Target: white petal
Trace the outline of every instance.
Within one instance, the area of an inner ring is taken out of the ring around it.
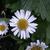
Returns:
[[[24,38],[25,39],[26,38],[25,31],[23,29],[21,32],[21,39]]]
[[[2,31],[2,35],[4,34],[7,35],[5,34],[9,31],[5,29],[6,30]]]
[[[24,18],[25,12],[25,11],[21,9],[20,12],[21,18]]]
[[[29,26],[34,28],[37,29],[37,27],[35,27],[39,24],[34,23],[30,23]]]
[[[34,28],[30,27],[30,29],[31,31],[36,32],[36,30]]]
[[[15,23],[17,23],[18,20],[16,19],[12,19],[14,18],[10,19],[10,22]]]
[[[23,31],[21,31],[21,40],[24,36]]]
[[[31,46],[27,46],[26,50],[31,50]]]
[[[38,39],[37,42],[36,46],[37,44],[37,46],[40,45],[40,41]]]
[[[37,26],[39,24],[33,23],[28,24],[32,26]]]
[[[19,38],[21,34],[19,30],[18,36]]]
[[[20,19],[20,12],[17,10],[15,13],[16,17]]]
[[[37,43],[40,44],[40,42],[41,41],[37,40]]]
[[[15,27],[16,26],[15,23],[9,22],[11,23],[9,23],[11,27]]]
[[[29,32],[26,30],[26,37],[29,38],[30,38]]]
[[[36,19],[33,15],[27,20],[30,22],[32,22],[37,19],[37,17]]]
[[[35,32],[37,31],[35,29],[30,27],[30,31],[31,29],[34,33]]]
[[[46,48],[49,47],[45,45],[45,43],[41,42],[41,46],[44,48]]]
[[[0,31],[0,35],[2,35],[6,33],[5,31]]]
[[[24,39],[26,39],[26,35],[25,31],[23,31],[24,35]]]
[[[16,20],[12,19],[10,19],[10,22],[15,23],[17,23]]]
[[[14,16],[12,16],[13,19],[18,19]]]
[[[2,31],[0,31],[0,35],[2,35]]]
[[[28,19],[30,16],[31,12],[27,10],[26,12],[25,19]]]
[[[35,42],[31,42],[31,47],[35,46],[37,44]]]
[[[45,48],[48,48],[48,46],[45,46]]]
[[[14,28],[11,30],[12,32],[18,29],[16,26],[15,28]]]
[[[19,20],[15,17],[13,16],[12,16],[13,19],[17,21]]]
[[[14,32],[14,36],[16,36],[19,31],[20,30],[17,30]]]
[[[41,45],[45,46],[44,45],[46,44],[42,42],[41,41]]]
[[[32,34],[34,32],[30,30],[30,27],[28,27],[27,30],[28,31]]]

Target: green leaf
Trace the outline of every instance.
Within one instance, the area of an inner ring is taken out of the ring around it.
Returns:
[[[20,45],[19,50],[24,50],[24,48],[25,47],[21,46]]]
[[[50,23],[50,0],[5,0],[1,2],[6,4],[5,5],[9,4],[10,6],[7,7],[12,9],[12,12],[18,9],[31,10],[32,11],[33,9],[36,13],[40,13],[41,14],[41,18],[44,20],[46,17],[47,21],[49,21]]]
[[[50,50],[50,48],[49,48],[45,50]]]
[[[22,9],[27,10],[31,10],[32,8],[31,9],[32,5],[31,7],[32,3],[33,0],[21,0]]]
[[[48,26],[46,32],[46,36],[47,34],[46,39],[46,41],[49,45],[50,41],[50,23],[48,23]]]
[[[50,39],[50,25],[48,25],[47,30],[47,38]]]
[[[47,21],[50,21],[50,0],[21,0],[22,8],[27,10],[27,9],[31,10],[35,10],[36,13],[40,13],[41,14],[41,18],[44,20],[46,17]]]
[[[2,0],[2,3],[7,4],[8,4],[11,3],[9,4],[19,1],[17,0]]]
[[[23,42],[23,40],[18,38],[19,37],[15,36],[11,35],[11,39],[12,37],[15,41],[16,39],[16,41],[18,44],[22,44]]]
[[[25,47],[27,47],[27,44],[25,43],[23,44],[21,44],[19,48],[19,50],[25,50]]]
[[[11,9],[11,13],[12,12],[20,8],[20,2],[14,2],[16,3],[8,4],[7,3],[6,7]],[[7,5],[8,5],[8,6],[7,7]]]
[[[4,21],[8,22],[10,20],[7,18],[0,18],[0,21]]]

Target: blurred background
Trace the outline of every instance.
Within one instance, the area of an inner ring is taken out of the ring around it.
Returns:
[[[32,11],[32,14],[37,17],[37,20],[34,22],[38,23],[38,28],[36,33],[32,35],[31,36],[30,38],[25,40],[23,39],[18,38],[17,36],[15,37],[14,37],[12,32],[9,30],[9,32],[5,35],[1,36],[0,34],[0,50],[25,50],[25,49],[30,42],[32,41],[36,41],[38,39],[41,41],[45,42],[49,47],[47,47],[49,48],[45,50],[50,50],[50,0],[0,0],[0,20],[5,20],[7,23],[12,16],[13,15],[15,14],[13,13],[17,10],[24,9],[24,10],[28,10]],[[4,10],[5,14],[3,12]],[[11,30],[10,26],[9,27]]]

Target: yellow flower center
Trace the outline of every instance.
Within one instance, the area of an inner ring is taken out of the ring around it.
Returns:
[[[4,31],[6,27],[4,25],[0,25],[0,31]]]
[[[42,48],[37,46],[35,46],[30,50],[42,50]]]
[[[22,30],[23,30],[27,29],[28,25],[28,21],[25,19],[20,19],[17,23],[18,28]]]

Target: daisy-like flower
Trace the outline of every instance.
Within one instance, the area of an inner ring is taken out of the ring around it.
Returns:
[[[8,31],[8,26],[6,22],[4,21],[0,21],[0,35],[6,34]]]
[[[28,45],[26,49],[27,50],[46,50],[44,49],[49,47],[43,42],[40,42],[38,39],[37,42],[31,42],[29,47]]]
[[[18,10],[15,12],[15,16],[12,16],[12,19],[10,19],[10,23],[9,23],[11,27],[15,27],[11,31],[14,32],[14,34],[15,36],[18,35],[18,37],[21,37],[21,40],[22,38],[26,39],[26,38],[30,38],[30,35],[29,35],[30,32],[32,35],[34,32],[36,32],[37,27],[36,27],[38,24],[34,23],[35,20],[38,19],[34,17],[34,15],[31,15],[31,12],[27,10],[26,12],[22,9],[20,10],[20,12]],[[16,16],[16,17],[15,17]]]

